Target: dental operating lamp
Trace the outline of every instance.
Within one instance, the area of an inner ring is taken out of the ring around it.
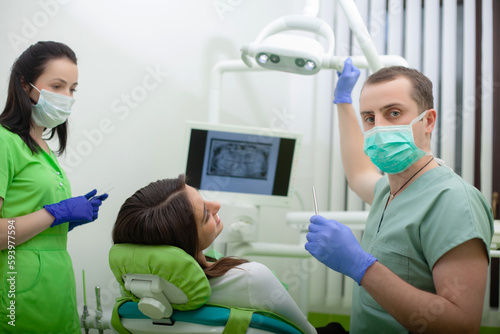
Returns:
[[[243,61],[248,67],[252,67],[254,62],[266,69],[306,75],[314,75],[322,69],[335,69],[341,72],[346,57],[334,56],[335,38],[332,30],[326,22],[316,17],[304,15],[292,15],[276,19],[265,27],[257,37],[255,41],[245,45],[241,49]],[[369,68],[374,72],[383,67],[394,65],[408,66],[407,60],[399,56],[389,55],[378,55],[374,45],[354,2],[350,0],[340,0],[338,1],[346,16],[350,27],[363,52],[364,56],[351,56],[354,65],[359,68]],[[326,39],[327,48],[313,38],[286,33],[294,30],[308,32],[321,36]]]
[[[261,66],[270,70],[276,70],[307,75],[311,75],[315,74],[323,67],[323,63],[329,63],[334,47],[334,36],[332,31],[326,23],[318,18],[298,15],[294,15],[281,18],[272,22],[260,33],[255,41],[242,47],[242,59],[248,67],[253,66],[248,57],[255,57],[255,61]],[[326,52],[321,44],[317,41],[311,38],[296,35],[286,34],[277,34],[287,30],[294,30],[309,31],[321,35],[326,39],[329,46]]]
[[[322,69],[333,69],[341,72],[346,58],[351,57],[353,65],[359,68],[369,68],[373,73],[382,67],[398,65],[407,67],[408,63],[403,57],[395,55],[379,55],[353,0],[337,0],[345,15],[350,28],[362,51],[363,56],[341,56],[333,55],[335,48],[335,39],[331,27],[324,21],[316,17],[319,4],[315,1],[308,1],[306,15],[292,15],[279,18],[271,22],[262,30],[254,41],[241,47],[241,60],[225,60],[216,64],[212,70],[210,84],[208,114],[209,122],[218,124],[219,120],[222,77],[223,73],[274,70],[304,75],[314,75]],[[292,31],[309,32],[326,39],[326,48],[314,38],[290,33]]]

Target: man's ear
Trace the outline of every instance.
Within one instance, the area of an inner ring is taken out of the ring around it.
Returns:
[[[436,124],[437,113],[435,109],[429,109],[427,112],[426,117],[425,115],[424,119],[426,130],[426,134],[430,134],[433,130]]]

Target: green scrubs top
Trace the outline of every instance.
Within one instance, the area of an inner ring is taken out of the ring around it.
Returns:
[[[81,333],[77,308],[75,281],[71,259],[67,251],[67,242],[68,224],[66,223],[48,229],[22,244],[11,244],[16,249],[7,249],[0,251],[0,333]],[[60,166],[53,152],[48,153],[44,151],[34,154],[17,134],[12,133],[0,125],[0,195],[4,200],[0,213],[0,218],[12,218],[28,214],[42,209],[44,205],[55,203],[71,197],[71,189],[66,175]]]
[[[432,268],[439,258],[455,247],[475,237],[483,240],[488,255],[493,233],[493,219],[491,207],[480,192],[457,175],[449,167],[441,166],[430,170],[418,178],[390,202],[384,213],[390,190],[387,175],[376,183],[373,203],[367,221],[361,244],[364,250],[374,256],[383,264],[405,281],[419,289],[433,293],[436,292],[432,275]],[[353,301],[351,315],[350,333],[408,333],[408,331],[383,309],[362,287],[355,285],[353,292]],[[415,314],[411,320],[416,325],[426,326],[428,314]]]

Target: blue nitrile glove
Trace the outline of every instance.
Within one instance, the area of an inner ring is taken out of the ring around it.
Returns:
[[[98,218],[98,214],[99,208],[104,200],[108,198],[108,194],[106,193],[101,195],[92,197],[89,200],[89,202],[92,206],[92,221],[96,220]],[[88,223],[90,221],[71,221],[73,222],[69,222],[68,232],[72,230],[73,228],[78,226],[84,224]],[[91,195],[96,193],[95,190],[90,193],[85,195],[86,199],[89,194]]]
[[[334,104],[345,103],[352,103],[351,93],[359,77],[360,73],[359,69],[352,65],[352,58],[347,58],[344,63],[344,65],[342,73],[337,72],[339,79],[338,79],[334,93]]]
[[[59,225],[66,222],[70,223],[69,230],[79,225],[94,221],[98,215],[99,207],[108,196],[107,194],[101,195],[97,197],[93,197],[97,192],[95,189],[84,196],[73,197],[54,204],[46,205],[44,207],[55,219],[51,226],[52,227]]]
[[[334,220],[329,220],[319,215],[315,215],[310,218],[309,232],[306,237],[308,241],[305,245],[305,249],[313,256],[328,267],[334,270],[350,277],[356,281],[359,285],[366,271],[377,259],[370,254],[364,251],[350,229],[346,226]]]

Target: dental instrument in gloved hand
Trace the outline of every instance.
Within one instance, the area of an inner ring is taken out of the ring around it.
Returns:
[[[306,236],[308,241],[305,245],[305,249],[314,257],[328,267],[334,270],[350,277],[356,281],[359,285],[366,271],[377,259],[370,254],[364,251],[350,229],[346,226],[334,220],[329,220],[321,216],[315,215],[310,218],[309,232]]]
[[[313,197],[315,212],[316,215],[319,215],[318,207],[317,202],[315,187],[313,185],[312,189]]]
[[[83,196],[73,197],[54,204],[46,205],[44,207],[55,219],[51,226],[52,227],[59,225],[66,222],[69,222],[69,231],[71,231],[74,227],[94,221],[98,216],[99,207],[108,196],[108,194],[104,194],[97,196],[95,196],[97,192],[95,189]]]
[[[347,58],[344,63],[344,67],[342,73],[337,72],[339,78],[336,85],[334,92],[334,99],[333,103],[337,104],[342,103],[352,103],[351,93],[359,77],[360,73],[359,69],[352,65],[352,58]]]

